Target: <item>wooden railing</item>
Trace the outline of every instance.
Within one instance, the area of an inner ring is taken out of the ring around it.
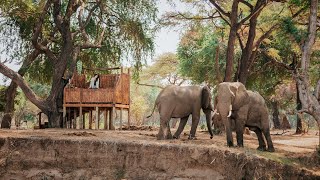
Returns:
[[[101,75],[100,80],[100,89],[93,89],[83,88],[83,84],[81,87],[66,87],[64,90],[64,104],[96,104],[94,103],[103,104],[110,104],[108,103],[117,104],[126,104],[126,105],[130,104],[130,75],[124,73],[120,74],[106,75]],[[75,80],[75,84],[77,84],[76,79]],[[82,85],[83,83],[77,83]]]

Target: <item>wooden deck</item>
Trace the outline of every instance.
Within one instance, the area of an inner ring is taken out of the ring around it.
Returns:
[[[124,109],[128,111],[128,125],[130,125],[130,118],[129,114],[130,110],[130,75],[128,70],[128,73],[123,73],[122,68],[120,74],[108,74],[100,75],[100,84],[98,89],[89,89],[89,84],[87,79],[85,75],[74,74],[71,81],[71,84],[67,85],[64,90],[63,109],[63,126],[66,128],[70,128],[85,129],[85,118],[84,114],[89,112],[89,129],[92,129],[93,115],[94,110],[95,122],[96,126],[95,129],[99,129],[100,114],[103,114],[104,120],[104,129],[114,129],[113,123],[115,111],[118,109],[120,110],[120,129],[122,125],[122,110]]]

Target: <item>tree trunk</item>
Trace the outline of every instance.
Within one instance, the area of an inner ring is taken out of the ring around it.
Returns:
[[[234,0],[232,6],[232,10],[230,16],[230,30],[227,49],[226,55],[227,53],[226,60],[226,66],[224,82],[230,82],[232,81],[233,69],[234,51],[235,42],[237,37],[238,23],[237,24],[238,14],[238,10],[239,0]]]
[[[16,95],[17,88],[18,86],[16,82],[12,81],[11,82],[9,86],[6,90],[5,95],[6,93],[6,101],[5,110],[5,114],[1,123],[1,128],[8,128],[9,130],[12,120],[12,116],[14,112],[14,102]],[[37,58],[40,53],[38,50],[35,50],[31,53],[30,53],[24,61],[18,72],[18,74],[23,77],[26,72],[31,63]]]
[[[279,101],[272,101],[271,103],[273,112],[272,114],[273,118],[274,128],[276,129],[280,129],[281,127],[279,117],[278,102]]]
[[[302,72],[300,74],[297,70],[295,73],[295,78],[298,86],[299,98],[301,102],[302,106],[302,112],[305,112],[313,116],[317,122],[318,124],[319,129],[320,127],[320,105],[318,100],[316,96],[311,93],[310,92],[309,78],[308,73],[310,62],[310,58],[312,50],[312,48],[315,42],[316,37],[317,23],[317,18],[318,0],[311,0],[310,13],[308,31],[308,35],[303,44],[301,48],[302,52],[301,61],[301,68]]]
[[[251,57],[253,53],[254,42],[256,35],[256,29],[258,16],[259,16],[262,9],[259,9],[250,19],[249,32],[248,37],[245,48],[243,49],[240,61],[240,71],[238,74],[238,80],[245,85],[248,77],[250,64],[251,62],[249,61],[254,60],[254,57]],[[259,0],[256,5],[256,6],[254,7],[259,8],[266,2],[264,1]]]
[[[16,95],[17,85],[17,84],[12,81],[10,84],[10,86],[6,89],[5,94],[6,92],[6,102],[5,109],[4,113],[5,113],[1,123],[1,128],[5,128],[10,129],[11,124],[12,120],[12,116],[14,112],[14,100]]]
[[[299,114],[297,113],[297,116],[296,114],[297,119],[296,130],[296,134],[302,134],[302,120]],[[296,97],[297,95],[296,100],[296,109],[298,113],[299,110],[301,110],[302,106],[299,96],[299,93],[298,84],[296,83],[297,94]]]

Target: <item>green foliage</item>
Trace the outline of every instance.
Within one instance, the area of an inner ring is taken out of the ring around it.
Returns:
[[[184,76],[191,78],[193,82],[198,83],[206,82],[213,84],[217,82],[216,71],[217,68],[221,71],[225,65],[224,57],[225,55],[225,48],[223,45],[219,45],[217,34],[209,27],[202,27],[193,27],[186,32],[183,37],[180,43],[177,51],[178,53],[178,57],[180,62],[179,66],[181,74]],[[219,60],[218,65],[219,67],[215,67],[216,47],[220,46]]]
[[[141,125],[142,123],[147,124],[155,124],[149,121],[152,121],[152,118],[148,119],[146,119],[146,115],[147,117],[152,111],[156,98],[159,93],[160,89],[155,87],[151,87],[141,86],[135,84],[131,84],[130,91],[131,100],[130,111],[132,120],[134,124]]]
[[[164,86],[170,84],[179,85],[185,81],[185,79],[180,75],[178,71],[179,61],[176,54],[172,53],[164,53],[157,57],[154,63],[150,66],[145,68],[141,73],[141,81],[148,83],[153,84],[156,82],[161,85]]]
[[[316,49],[313,53],[311,57],[311,62],[310,62],[311,64],[309,69],[309,73],[310,77],[311,85],[315,87],[318,80],[319,80],[320,74],[320,50],[318,49]]]
[[[290,4],[291,4],[302,7],[303,6],[310,6],[310,1],[308,0],[290,0],[289,3]]]
[[[283,24],[282,28],[285,32],[293,37],[296,43],[301,44],[303,40],[307,37],[307,31],[302,29],[299,29],[296,25],[291,18],[284,18],[283,20]]]

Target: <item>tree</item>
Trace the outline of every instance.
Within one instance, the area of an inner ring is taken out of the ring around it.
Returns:
[[[197,1],[187,1],[187,3],[191,3],[200,9],[196,13],[186,12],[168,13],[163,19],[174,19],[175,21],[191,21],[194,23],[205,22],[221,28],[225,31],[229,31],[226,56],[225,74],[224,81],[239,81],[247,85],[247,79],[251,74],[249,73],[257,60],[260,53],[264,51],[260,49],[262,42],[270,37],[281,25],[281,16],[288,14],[289,11],[286,7],[285,1],[279,0],[273,0],[269,1],[261,0],[254,1],[234,0],[232,2],[228,2],[216,0],[210,0],[207,6],[203,2]],[[303,7],[291,15],[295,18],[307,8]],[[238,59],[238,64],[234,60],[239,47],[241,51],[241,58]],[[234,73],[234,67],[237,66],[237,69]],[[235,43],[238,38],[239,44]],[[166,24],[171,25],[167,21]],[[172,22],[175,26],[176,22]],[[274,6],[275,2],[278,5]]]
[[[51,0],[36,2],[39,13],[35,13],[33,24],[33,30],[31,37],[32,48],[48,59],[52,64],[52,69],[51,90],[49,95],[44,99],[36,95],[22,76],[10,69],[1,60],[0,67],[0,72],[11,79],[20,86],[27,98],[48,116],[50,127],[60,127],[60,116],[57,99],[64,89],[63,77],[66,72],[74,73],[76,61],[83,51],[88,50],[100,51],[100,54],[110,55],[110,57],[115,57],[114,62],[129,56],[135,58],[135,72],[141,68],[142,60],[153,48],[152,36],[150,26],[155,16],[155,3],[152,1],[141,0],[125,1],[121,0],[111,1],[105,1],[99,0],[91,2],[72,0],[67,1]],[[6,16],[10,17],[10,9],[1,8]],[[19,5],[13,8],[19,9]]]
[[[170,85],[181,85],[187,80],[179,73],[178,69],[179,65],[179,61],[176,54],[172,53],[163,53],[157,57],[152,65],[147,67],[141,72],[141,76],[138,85],[142,85],[154,87],[157,87],[161,89],[165,87],[163,86]],[[140,81],[142,81],[145,83],[140,83]]]
[[[196,25],[190,27],[182,37],[177,50],[178,54],[179,62],[179,70],[183,76],[188,77],[195,83],[199,84],[205,82],[212,86],[215,84],[222,82],[221,72],[224,69],[225,63],[223,59],[225,58],[226,47],[216,33],[212,32],[213,26],[207,26],[206,27],[200,26],[194,26]]]
[[[299,96],[302,106],[301,112],[307,113],[313,116],[317,122],[320,131],[320,103],[317,96],[318,94],[314,94],[310,92],[310,84],[309,75],[310,63],[312,48],[315,42],[316,37],[317,25],[317,16],[318,4],[318,0],[311,0],[310,9],[310,14],[308,22],[308,33],[303,42],[301,46],[301,69],[295,72],[295,79],[297,82]],[[320,80],[316,83],[319,84],[315,87],[319,87]],[[319,89],[315,91],[319,93]],[[320,142],[320,135],[319,137],[319,144]]]

